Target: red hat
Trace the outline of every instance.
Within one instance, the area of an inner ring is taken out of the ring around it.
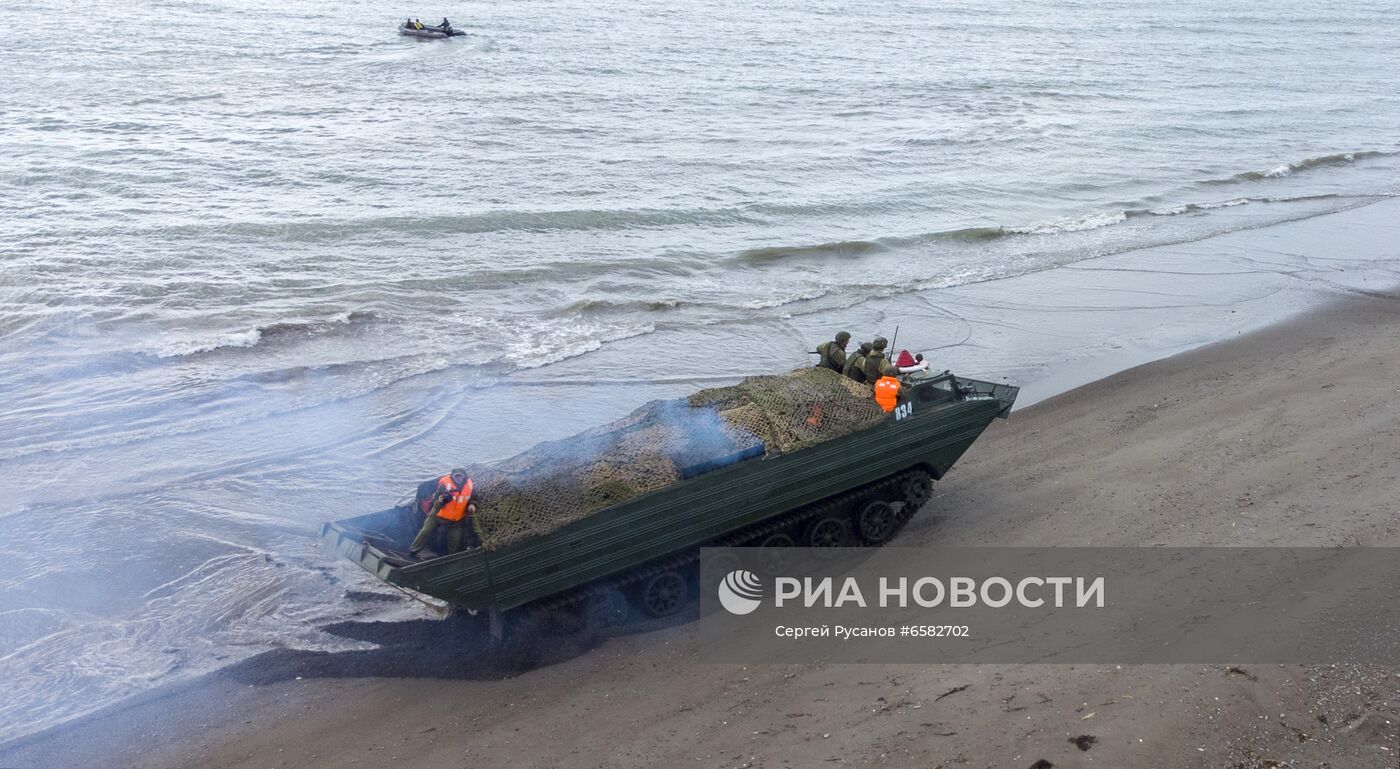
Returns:
[[[901,351],[897,359],[896,365],[900,367],[908,367],[916,365],[916,360],[907,349]]]

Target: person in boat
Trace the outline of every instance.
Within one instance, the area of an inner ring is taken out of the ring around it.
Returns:
[[[411,28],[418,30],[423,30],[424,26],[419,19],[414,19],[412,23]]]
[[[443,32],[449,35],[451,35],[453,31],[450,23],[448,19],[444,17],[440,26]]]
[[[455,468],[439,479],[429,508],[422,526],[409,548],[410,555],[418,558],[439,527],[445,528],[447,540],[447,555],[460,551],[470,535],[474,546],[476,538],[471,526],[471,516],[475,513],[474,492],[474,483],[464,468]]]
[[[863,372],[867,382],[873,383],[884,377],[898,377],[900,373],[899,369],[890,362],[885,353],[888,342],[884,337],[877,337],[872,343],[872,350],[866,357]]]
[[[847,357],[845,351],[851,337],[850,333],[844,330],[837,333],[833,341],[826,342],[816,347],[820,358],[818,366],[828,368],[839,373],[842,372],[847,362]]]
[[[900,380],[892,376],[882,376],[874,384],[874,395],[877,405],[886,413],[893,412],[899,405],[902,386]]]
[[[872,350],[872,342],[863,342],[857,352],[849,357],[842,371],[845,376],[859,383],[866,383],[864,368],[867,357]]]

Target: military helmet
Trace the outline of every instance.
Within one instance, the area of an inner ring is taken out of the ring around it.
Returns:
[[[839,343],[845,343],[849,341],[852,335],[848,332],[844,330],[837,333],[835,337],[835,341]]]
[[[884,350],[888,344],[888,340],[883,337],[876,337],[872,343],[872,349],[878,351]]]
[[[865,342],[860,344],[860,352],[863,354],[868,354],[872,351],[873,347],[872,342]]]

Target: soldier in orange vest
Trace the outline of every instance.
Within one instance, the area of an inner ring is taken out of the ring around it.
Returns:
[[[475,512],[476,507],[472,502],[474,485],[464,468],[455,468],[439,479],[435,498],[421,528],[410,547],[410,554],[416,557],[427,544],[436,529],[440,526],[446,527],[449,554],[460,551],[470,527],[469,516]]]
[[[899,394],[901,386],[899,380],[891,376],[883,376],[874,384],[874,394],[876,402],[885,413],[892,412],[898,405]]]

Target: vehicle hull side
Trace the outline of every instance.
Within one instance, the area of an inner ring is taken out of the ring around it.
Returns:
[[[549,534],[492,551],[477,550],[389,571],[380,578],[449,601],[462,608],[506,610],[704,543],[729,532],[914,467],[924,466],[937,478],[946,473],[1003,408],[996,400],[970,400],[950,403],[791,454],[747,462],[698,477],[595,513]]]

